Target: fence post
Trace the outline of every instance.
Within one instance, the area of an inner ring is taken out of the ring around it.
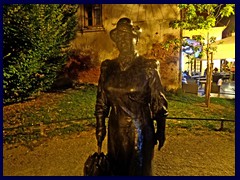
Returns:
[[[223,130],[224,122],[222,119],[220,129],[218,130]]]
[[[218,86],[218,97],[220,97],[220,90],[221,86]]]
[[[44,127],[43,122],[40,122],[40,134],[41,136],[45,136],[44,129]]]

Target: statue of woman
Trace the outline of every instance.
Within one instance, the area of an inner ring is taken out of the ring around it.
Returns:
[[[163,146],[165,139],[165,126],[168,104],[163,92],[159,71],[159,62],[156,60],[145,59],[144,57],[138,56],[135,50],[135,46],[138,39],[138,35],[134,30],[130,19],[126,18],[121,18],[118,22],[116,28],[110,31],[110,37],[115,42],[120,53],[116,59],[103,61],[101,65],[101,72],[99,80],[95,112],[96,120],[96,137],[100,148],[106,135],[106,129],[105,120],[109,115],[108,126],[108,141],[107,150],[111,165],[113,169],[114,175],[121,176],[148,176],[152,175],[152,160],[154,152],[154,145],[158,144],[158,151]],[[154,119],[156,122],[156,129],[154,125]]]

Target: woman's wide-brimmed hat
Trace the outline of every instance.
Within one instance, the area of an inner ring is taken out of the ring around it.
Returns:
[[[124,35],[126,33],[132,36],[132,38],[134,38],[138,39],[138,35],[137,34],[134,30],[133,28],[132,21],[128,18],[121,18],[117,23],[117,24],[116,28],[110,31],[110,35],[111,39],[115,42],[117,42],[120,37],[121,39],[121,35]]]

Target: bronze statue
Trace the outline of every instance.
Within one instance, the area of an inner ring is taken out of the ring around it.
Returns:
[[[152,161],[154,150],[154,145],[158,144],[158,151],[163,146],[165,139],[165,126],[168,104],[163,92],[159,71],[159,64],[157,60],[147,59],[136,54],[135,50],[135,46],[138,36],[134,31],[130,19],[126,18],[121,18],[118,22],[116,28],[110,31],[110,37],[115,42],[120,53],[116,59],[103,61],[101,65],[101,72],[99,80],[95,113],[97,125],[96,126],[96,137],[100,147],[106,135],[106,129],[105,120],[109,115],[108,126],[108,154],[114,174],[118,176],[148,176],[152,175]],[[154,119],[157,123],[156,133],[154,126]]]

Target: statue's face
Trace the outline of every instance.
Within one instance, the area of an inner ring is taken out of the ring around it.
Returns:
[[[135,49],[136,40],[135,40],[131,34],[124,32],[119,32],[118,35],[118,41],[117,39],[116,44],[120,52],[124,54],[130,54],[134,53]]]

